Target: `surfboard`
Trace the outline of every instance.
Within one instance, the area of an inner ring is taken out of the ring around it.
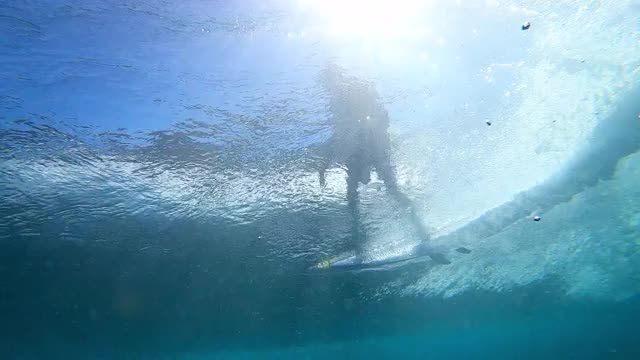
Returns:
[[[358,257],[354,255],[346,257],[329,259],[324,260],[309,268],[309,270],[322,271],[352,271],[375,270],[388,270],[409,263],[426,260],[432,260],[438,264],[451,264],[442,253],[431,251],[418,251],[411,254],[400,256],[390,257],[385,259],[370,261],[361,261]],[[464,247],[460,247],[454,250],[463,254],[468,254],[472,251]]]
[[[339,272],[360,271],[364,271],[368,270],[372,271],[381,270],[389,270],[396,267],[401,266],[407,263],[423,260],[427,260],[431,257],[427,255],[411,255],[407,256],[392,257],[385,259],[370,261],[359,261],[356,256],[352,256],[340,259],[330,259],[324,260],[313,266],[309,270],[324,272]]]

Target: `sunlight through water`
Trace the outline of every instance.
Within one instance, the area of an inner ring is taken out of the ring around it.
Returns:
[[[429,19],[424,16],[429,14],[431,7],[431,1],[411,0],[400,0],[396,1],[384,0],[365,1],[361,0],[349,0],[345,1],[335,0],[324,1],[320,0],[299,0],[301,6],[324,20],[327,32],[332,35],[346,37],[357,37],[368,40],[385,41],[400,37],[411,37],[418,38],[427,34]]]

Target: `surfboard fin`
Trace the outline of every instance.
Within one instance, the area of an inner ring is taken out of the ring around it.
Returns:
[[[467,248],[463,247],[460,247],[456,249],[456,251],[463,254],[467,254],[471,253],[471,250]]]
[[[432,252],[428,254],[430,258],[439,264],[448,264],[452,263],[444,256],[444,254],[437,252]]]

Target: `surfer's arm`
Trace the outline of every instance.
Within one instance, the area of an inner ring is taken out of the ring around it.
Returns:
[[[318,174],[319,182],[320,186],[324,187],[326,183],[326,172],[329,168],[333,162],[333,149],[332,151],[334,141],[332,137],[329,141],[321,146],[320,151],[320,159],[318,167]]]
[[[326,172],[329,167],[330,163],[330,162],[327,158],[323,158],[320,163],[318,170],[319,183],[321,187],[324,187],[326,183]]]

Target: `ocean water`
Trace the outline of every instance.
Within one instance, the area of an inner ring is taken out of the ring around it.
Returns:
[[[331,0],[205,1],[26,0],[0,2],[0,359],[640,359],[640,67],[640,3],[636,1],[552,1]],[[366,262],[378,262],[408,253],[418,241],[405,211],[392,201],[374,172],[372,182],[360,186],[359,222],[367,235],[353,239],[345,172],[339,165],[329,168],[324,188],[317,181],[322,148],[335,132],[328,105],[330,96],[320,77],[327,64],[337,64],[349,77],[370,83],[390,117],[391,160],[396,169],[399,188],[414,202],[417,215],[430,234],[430,244],[450,259],[448,266],[427,259],[371,271],[309,271],[319,262],[351,255],[359,242]],[[472,250],[468,255],[454,251],[461,246]]]

